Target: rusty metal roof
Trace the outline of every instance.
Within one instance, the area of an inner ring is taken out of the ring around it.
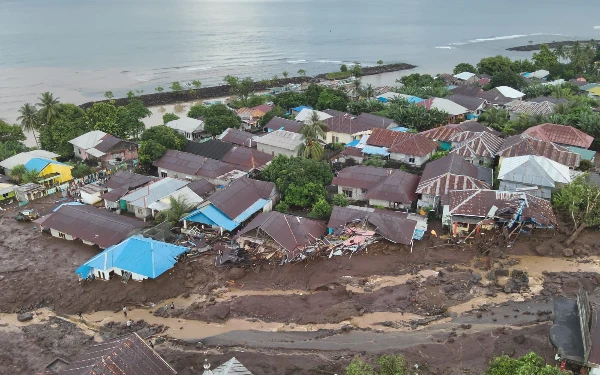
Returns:
[[[530,155],[543,156],[564,165],[574,168],[578,167],[581,159],[581,155],[570,151],[566,148],[547,141],[540,140],[524,135],[517,135],[506,138],[498,151],[498,155],[504,157],[509,157]]]
[[[201,178],[191,182],[187,185],[185,186],[201,197],[205,197],[208,193],[212,192],[215,190],[215,186],[205,179]]]
[[[451,153],[446,156],[437,160],[427,163],[416,191],[419,194],[428,194],[442,197],[443,202],[447,200],[448,193],[453,190],[476,189],[488,189],[490,186],[486,183],[478,179],[479,172],[477,167],[470,163],[461,156],[453,153]]]
[[[398,140],[387,150],[391,153],[395,153],[413,156],[424,156],[435,151],[439,145],[438,143],[422,135],[418,134],[414,134],[413,136],[400,140]]]
[[[478,176],[478,171],[476,167],[461,156],[454,154],[449,154],[441,158],[427,163],[421,177],[422,182],[448,173],[458,175],[463,175],[475,178]]]
[[[48,215],[40,219],[42,227],[54,229],[60,232],[71,235],[82,240],[96,244],[102,248],[106,248],[119,243],[140,229],[151,225],[139,220],[87,205],[76,205],[64,204]]]
[[[373,129],[379,128],[383,129],[387,129],[390,125],[394,125],[395,121],[392,119],[368,113],[361,113],[356,119],[366,125],[371,127]]]
[[[274,211],[269,212],[263,212],[256,217],[241,231],[235,236],[238,238],[248,232],[258,229],[264,232],[288,252],[288,260],[297,255],[297,250],[314,243],[325,234],[326,228],[325,222],[281,213]]]
[[[449,207],[451,215],[471,216],[483,218],[488,214],[492,206],[496,206],[498,209],[495,214],[496,216],[507,215],[514,215],[520,208],[524,203],[521,215],[522,221],[533,221],[539,225],[545,227],[555,226],[557,222],[556,218],[553,212],[551,203],[548,201],[523,192],[507,192],[494,190],[480,189],[474,190],[456,190],[450,192]]]
[[[152,163],[154,166],[189,175],[195,175],[210,178],[216,178],[236,169],[234,166],[224,162],[184,152],[172,150],[167,150],[164,156]]]
[[[393,131],[392,130],[375,128],[377,129],[373,129],[371,134],[366,141],[367,145],[377,146],[382,147],[391,147],[395,142],[412,137],[414,134],[410,133]]]
[[[266,128],[274,130],[278,130],[282,129],[291,132],[298,133],[303,124],[302,123],[277,117],[274,117],[267,123]]]
[[[240,170],[249,171],[262,168],[273,159],[272,155],[256,150],[258,149],[241,146],[234,146],[229,151],[221,160],[225,162],[233,165]]]
[[[150,374],[157,375],[174,375],[178,373],[152,349],[135,333],[130,335],[97,344],[91,346],[68,365],[66,369],[59,371],[58,375],[146,375]]]
[[[368,131],[374,128],[373,127],[349,116],[341,116],[331,117],[322,121],[327,125],[328,132],[334,132],[346,134],[350,134],[350,135]]]
[[[111,189],[124,188],[129,189],[133,189],[144,185],[152,181],[157,179],[157,177],[143,175],[131,172],[125,171],[117,171],[107,180],[104,186]]]
[[[355,147],[347,146],[349,147],[345,147],[344,151],[340,154],[346,156],[351,156],[362,157],[362,149],[360,149]]]
[[[595,138],[571,126],[547,123],[539,125],[534,126],[524,131],[524,133],[530,136],[542,140],[562,144],[585,148],[589,148]]]
[[[461,132],[461,129],[455,126],[442,126],[435,128],[421,132],[420,134],[432,140],[437,141],[450,142],[450,139],[457,133]]]
[[[235,180],[229,185],[210,196],[205,200],[211,203],[217,208],[231,219],[235,218],[260,199],[270,199],[272,191],[275,189],[275,183],[256,180],[245,177],[242,177]]]
[[[221,134],[220,139],[223,141],[238,145],[249,147],[255,145],[252,140],[255,136],[254,134],[237,129],[232,128],[228,128]]]
[[[368,189],[373,187],[394,172],[394,170],[389,168],[383,168],[361,165],[357,165],[355,166],[347,167],[338,172],[337,176],[334,177],[332,181],[332,185],[354,187],[364,189]]]
[[[457,135],[468,133],[474,134],[473,136],[460,143],[457,148],[453,149],[450,153],[455,153],[464,157],[485,157],[493,159],[502,143],[502,139],[490,133],[486,132],[473,133],[469,132],[458,133]]]

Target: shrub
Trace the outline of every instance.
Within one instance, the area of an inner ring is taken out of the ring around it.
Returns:
[[[352,76],[352,73],[346,70],[347,71],[335,72],[334,72],[326,74],[326,78],[332,80],[339,80],[346,79]]]
[[[581,160],[579,165],[578,170],[583,171],[588,171],[593,167],[593,163],[591,161],[587,160]]]
[[[276,211],[283,213],[287,213],[289,210],[289,205],[284,201],[280,201],[275,208]]]
[[[349,205],[349,202],[345,195],[341,194],[335,194],[332,199],[332,203],[335,207],[336,206],[344,207]]]

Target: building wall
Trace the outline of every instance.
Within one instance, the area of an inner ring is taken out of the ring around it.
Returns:
[[[148,208],[138,206],[134,206],[129,203],[127,203],[127,211],[135,214],[136,217],[141,219],[145,219],[151,216],[152,216],[152,210]]]
[[[121,277],[126,270],[123,270],[119,268],[112,267],[106,270],[93,269],[93,274],[96,279],[99,279],[108,281],[110,277],[110,273],[113,272],[115,276],[116,275]],[[131,277],[132,280],[137,281],[141,281],[148,278],[146,278],[146,277],[136,273],[130,272],[132,276]]]
[[[137,145],[133,143],[129,142],[120,142],[108,151],[107,154],[100,158],[102,161],[107,162],[113,159],[119,158],[124,161],[138,159],[138,154]]]
[[[257,150],[275,156],[283,154],[283,155],[290,156],[297,156],[299,151],[295,150],[291,150],[277,147],[260,143],[257,142]]]
[[[476,157],[465,157],[466,160],[475,165],[477,165],[481,166],[493,164],[493,159],[488,157],[478,156],[474,156]]]
[[[116,202],[109,201],[105,199],[104,202],[105,207],[116,210],[119,209],[119,203],[118,201]]]
[[[49,163],[40,173],[39,176],[43,178],[45,176],[51,174],[57,173],[60,175],[54,180],[61,184],[68,181],[72,180],[71,170],[73,167],[65,165]]]
[[[368,191],[366,189],[362,189],[344,186],[338,186],[338,194],[342,194],[346,196],[349,200],[361,201],[366,200],[365,195]],[[344,192],[351,192],[351,197],[347,194]]]
[[[92,205],[98,202],[102,201],[101,197],[100,199],[101,192],[98,192],[91,194],[81,191],[80,192],[82,201],[87,204]]]
[[[368,201],[370,206],[382,206],[386,208],[397,209],[407,209],[411,207],[411,204],[406,205],[400,203],[396,205],[394,202],[387,201],[383,200],[373,199],[369,199]]]
[[[418,203],[418,207],[423,207],[428,206],[433,208],[434,210],[437,200],[435,195],[426,194],[422,194],[422,196]]]
[[[361,139],[363,135],[368,134],[370,134],[370,131],[353,134],[354,135],[349,134],[334,132],[331,131],[326,133],[326,143],[341,143],[346,144],[358,139]]]
[[[14,187],[9,187],[0,190],[0,201],[7,199],[9,199],[15,197]]]
[[[422,157],[396,153],[391,153],[390,155],[390,159],[400,161],[404,163],[417,166],[421,166],[428,161],[431,156],[431,153],[428,154]],[[414,158],[414,161],[410,161],[410,158]]]
[[[184,180],[192,181],[197,180],[203,178],[203,177],[195,175],[189,175],[182,173],[162,168],[158,168],[158,177],[162,178],[167,177],[176,178]]]
[[[509,181],[500,180],[499,191],[509,191],[513,192],[519,189],[529,188],[534,187],[539,187],[536,185],[531,185]],[[552,193],[552,189],[548,187],[540,187],[536,190],[530,190],[526,192],[532,195],[538,197],[546,199],[551,199]]]
[[[74,147],[74,153],[75,157],[81,159],[85,160],[87,159],[89,155],[85,150],[80,148],[76,146],[72,146]]]
[[[76,238],[68,234],[60,232],[56,230],[51,228],[50,231],[51,235],[58,238],[69,240],[71,241],[76,239]]]

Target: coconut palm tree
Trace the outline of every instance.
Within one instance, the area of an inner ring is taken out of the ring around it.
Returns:
[[[299,69],[297,73],[302,77],[305,77],[306,75],[306,71],[303,69]]]
[[[21,107],[19,111],[20,115],[17,119],[20,123],[22,130],[32,133],[35,141],[37,146],[39,146],[38,140],[36,136],[35,131],[39,129],[39,118],[38,113],[34,105],[27,103]]]
[[[564,45],[558,45],[560,46],[556,47],[554,52],[556,55],[560,60],[561,61],[567,57],[567,52]]]
[[[59,110],[60,106],[59,98],[54,98],[53,94],[49,92],[45,92],[38,98],[39,102],[36,106],[40,107],[38,112],[40,119],[41,123],[48,125],[52,124],[58,115]]]
[[[362,82],[361,81],[359,78],[355,78],[355,79],[352,83],[352,88],[353,96],[357,99],[360,97],[361,93]]]
[[[375,97],[375,90],[372,84],[368,84],[366,88],[364,90],[364,96],[367,98],[372,98],[374,95]]]
[[[28,183],[37,183],[37,182],[39,178],[39,171],[35,169],[31,169],[33,170],[27,170],[23,176],[22,175],[23,182]]]
[[[171,226],[175,226],[185,215],[189,213],[195,208],[193,204],[189,203],[185,198],[181,197],[170,197],[170,208],[166,210],[161,211],[157,214],[156,219],[160,221],[167,221]]]
[[[493,128],[501,131],[508,120],[509,116],[508,111],[502,110],[494,107],[488,110],[487,110],[479,116],[478,121],[484,123]]]
[[[15,166],[10,170],[9,175],[13,181],[14,181],[19,184],[23,183],[24,176],[27,172],[27,171],[26,167],[22,164],[20,164]]]
[[[573,95],[572,94],[571,90],[567,87],[562,87],[564,86],[556,85],[558,86],[554,86],[551,90],[551,95],[554,97],[559,99],[564,98],[569,98]]]
[[[324,153],[324,148],[321,139],[325,138],[327,126],[320,120],[316,111],[313,111],[311,117],[306,120],[300,129],[300,134],[302,134],[303,143],[299,146],[298,155],[306,158],[321,159]]]

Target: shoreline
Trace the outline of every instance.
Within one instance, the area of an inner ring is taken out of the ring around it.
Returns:
[[[171,91],[141,95],[136,97],[142,101],[146,107],[155,107],[215,98],[231,96],[229,85],[218,85],[186,90],[175,92]],[[254,82],[253,91],[264,91],[271,87],[283,86],[289,84],[316,83],[325,78],[327,73],[314,76],[283,78],[268,82],[260,81]],[[418,66],[405,63],[396,63],[370,67],[363,67],[363,76],[370,76],[379,74],[413,69]],[[128,103],[129,98],[114,98],[109,100],[107,99],[87,102],[79,105],[82,109],[86,109],[97,103],[108,102],[113,99],[116,106],[122,106]]]
[[[551,49],[554,49],[561,46],[571,46],[578,42],[582,44],[586,44],[590,42],[590,40],[576,40],[574,41],[564,41],[544,43],[525,45],[507,48],[506,47],[506,51],[512,51],[525,52],[536,51],[540,50],[541,46],[545,44]]]

